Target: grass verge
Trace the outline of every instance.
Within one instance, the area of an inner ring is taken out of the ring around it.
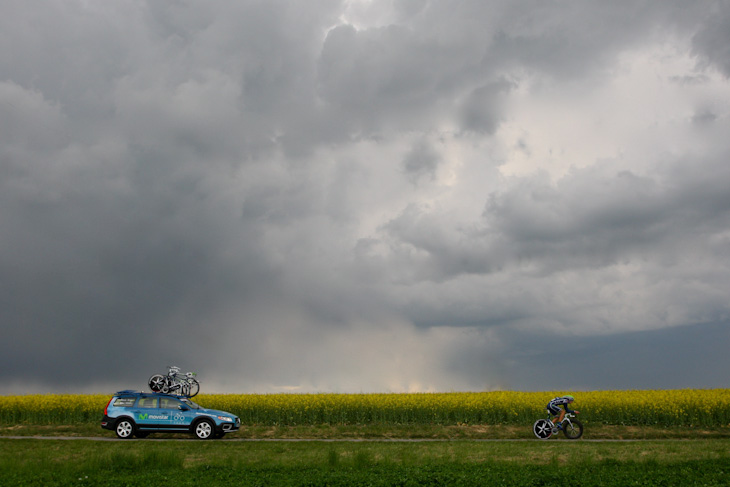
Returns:
[[[730,466],[727,440],[718,439],[683,441],[654,440],[641,442],[607,443],[559,441],[547,442],[484,442],[468,441],[398,443],[318,441],[308,442],[231,442],[219,441],[153,442],[142,440],[119,442],[40,440],[30,438],[21,440],[0,439],[0,485],[143,485],[149,482],[183,485],[512,485],[630,485],[725,485]]]

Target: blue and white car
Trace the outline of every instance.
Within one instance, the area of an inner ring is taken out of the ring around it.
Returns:
[[[226,434],[240,429],[240,419],[231,413],[203,408],[188,398],[170,394],[137,392],[130,390],[116,392],[105,408],[101,424],[102,428],[115,431],[118,437],[125,439],[134,437],[143,438],[154,432],[178,433],[182,432],[191,433],[200,439],[221,438]]]

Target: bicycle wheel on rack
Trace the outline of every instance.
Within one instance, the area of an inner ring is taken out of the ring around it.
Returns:
[[[550,438],[552,434],[553,424],[546,419],[539,419],[534,423],[533,428],[533,432],[537,438],[542,439],[546,439]]]
[[[155,374],[147,381],[151,391],[156,392],[163,392],[163,388],[165,387],[165,377],[160,374]]]
[[[193,397],[197,395],[199,391],[200,387],[199,382],[195,379],[189,379],[188,382],[189,388],[188,393],[188,397]]]
[[[161,389],[160,392],[165,393],[170,393],[173,389],[173,385],[174,387],[175,383],[172,378],[168,376],[164,376],[164,381]]]

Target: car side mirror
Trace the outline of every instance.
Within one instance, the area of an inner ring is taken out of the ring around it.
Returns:
[[[188,407],[183,405],[179,405],[178,408],[179,410],[184,411],[188,411],[189,409]]]

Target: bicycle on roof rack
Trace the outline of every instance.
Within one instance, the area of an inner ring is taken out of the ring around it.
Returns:
[[[193,372],[182,373],[180,368],[176,366],[168,366],[168,372],[166,375],[158,374],[151,376],[148,382],[151,391],[156,392],[176,394],[182,396],[189,397],[193,397],[198,394],[200,387],[199,381],[195,378],[196,374]]]

